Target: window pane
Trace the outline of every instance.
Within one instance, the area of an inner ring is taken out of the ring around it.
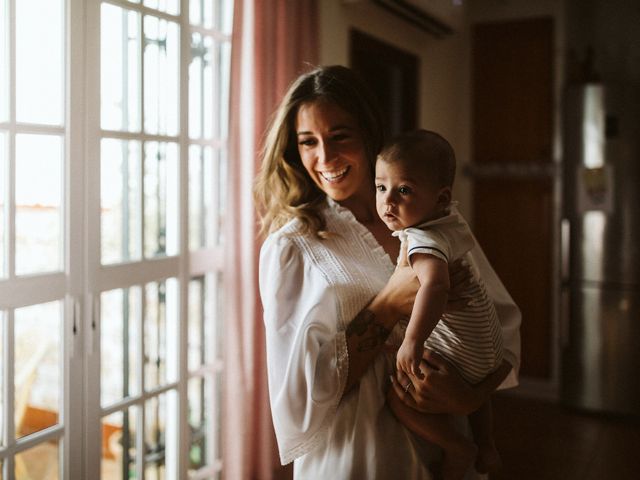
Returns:
[[[20,453],[15,456],[15,478],[18,480],[22,479],[45,480],[55,480],[63,478],[59,464],[60,450],[58,442],[47,442],[39,444],[35,447]]]
[[[16,9],[16,115],[19,122],[39,123],[61,125],[63,120],[64,64],[64,0],[21,0],[14,2]]]
[[[221,31],[226,34],[230,34],[232,29],[233,11],[233,0],[215,0],[216,8],[216,16],[215,29]]]
[[[145,448],[145,459],[144,476],[145,480],[164,480],[166,476],[165,464],[166,450],[167,404],[167,395],[159,395],[148,400],[145,404],[145,426],[144,430]]]
[[[136,457],[136,447],[135,443],[136,435],[136,422],[138,407],[132,407],[122,412],[117,412],[102,419],[102,445],[101,480],[132,480],[136,478],[136,471],[135,467]]]
[[[220,420],[214,416],[215,411],[214,398],[214,385],[210,376],[191,378],[188,384],[188,396],[189,414],[188,419],[191,433],[189,453],[189,469],[191,474],[198,470],[208,465],[212,465],[215,459],[215,455],[212,435],[214,434],[214,425]]]
[[[7,273],[7,250],[6,226],[7,216],[7,175],[8,161],[7,148],[7,137],[6,132],[0,131],[0,278],[5,277]]]
[[[212,0],[190,0],[189,7],[190,23],[193,25],[202,25],[203,10],[206,4],[210,4]]]
[[[145,147],[144,184],[144,216],[145,254],[146,258],[157,256],[174,255],[178,254],[178,208],[179,204],[178,195],[178,144],[170,143],[146,142]]]
[[[174,14],[174,15],[179,13],[179,4],[180,0],[144,0],[144,5],[148,7],[156,9],[167,13]]]
[[[138,286],[127,289],[114,290],[101,293],[101,405],[105,407],[124,398],[140,393],[138,369],[141,360],[140,349],[140,332],[142,316],[141,303],[141,290]]]
[[[209,315],[209,321],[206,323],[215,331],[211,334],[215,340],[215,348],[211,354],[211,358],[208,359],[208,363],[212,363],[215,360],[222,360],[223,356],[223,339],[224,329],[223,316],[224,294],[225,296],[223,277],[222,273],[218,273],[210,276],[216,280],[208,291],[211,296]]]
[[[141,104],[140,89],[140,17],[138,13],[129,11],[103,2],[101,17],[101,125],[103,129],[131,131],[140,131],[140,119]]]
[[[222,290],[222,284],[219,274],[210,274],[205,276],[192,279],[189,288],[189,301],[188,346],[189,368],[192,372],[204,364],[213,364],[218,360],[222,359]]]
[[[61,387],[60,374],[62,354],[61,329],[62,321],[62,306],[60,301],[20,308],[15,310],[14,324],[15,340],[15,379],[14,383],[15,393],[15,417],[16,439],[57,424],[61,398]]]
[[[222,395],[222,387],[223,383],[222,378],[222,372],[218,372],[216,375],[215,394],[215,402],[211,403],[212,417],[213,427],[215,439],[215,446],[214,455],[216,459],[221,460],[223,454],[222,450],[223,446],[222,439],[222,421],[221,417]]]
[[[213,245],[215,226],[212,216],[216,192],[214,187],[216,180],[216,174],[213,163],[213,149],[209,147],[204,147],[192,145],[189,150],[189,223],[190,227],[189,232],[190,249],[194,250]]]
[[[189,187],[188,191],[189,201],[189,246],[192,251],[202,247],[205,243],[205,237],[206,199],[204,195],[204,190],[206,181],[204,177],[204,161],[202,153],[202,147],[197,145],[191,145],[189,148]]]
[[[5,426],[4,422],[5,402],[4,398],[5,386],[5,369],[8,362],[7,361],[4,356],[5,352],[4,344],[5,338],[5,312],[0,309],[0,446],[4,446],[5,431],[4,433]],[[0,478],[2,475],[2,470],[0,467]]]
[[[144,127],[146,132],[152,134],[162,134],[176,136],[179,131],[178,101],[179,97],[179,27],[175,23],[149,16],[144,16]]]
[[[226,150],[218,150],[218,156],[217,187],[214,191],[219,195],[216,203],[218,208],[215,221],[216,221],[216,243],[221,246],[224,242],[224,224],[226,216],[227,202],[227,188],[228,156]]]
[[[48,135],[33,135],[21,134],[16,136],[16,176],[15,191],[16,213],[16,272],[19,275],[58,270],[62,267],[62,202],[63,180],[63,137]]]
[[[215,136],[224,140],[228,137],[229,107],[229,93],[230,71],[230,62],[231,46],[229,42],[217,44],[218,51],[216,56],[217,62],[215,85],[216,85],[216,96],[218,108],[217,110],[216,129]]]
[[[8,79],[9,73],[8,50],[8,4],[7,0],[0,0],[0,33],[0,60],[0,122],[7,121],[9,114],[9,102]]]
[[[191,62],[189,68],[189,132],[190,138],[205,138],[210,139],[212,135],[213,109],[213,48],[213,41],[211,37],[203,36],[198,33],[192,33]]]
[[[103,264],[107,264],[141,259],[141,218],[142,204],[141,171],[140,164],[141,160],[140,143],[136,141],[124,141],[112,139],[102,139],[101,146],[101,257]]]
[[[178,372],[177,350],[178,344],[178,282],[174,279],[169,279],[161,282],[147,284],[145,290],[144,343],[145,390],[148,391],[154,388],[176,380]]]
[[[191,372],[200,367],[204,362],[204,346],[206,343],[204,336],[204,276],[190,281],[189,286],[189,301],[188,324],[188,367]]]

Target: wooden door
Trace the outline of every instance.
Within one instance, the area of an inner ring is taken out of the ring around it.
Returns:
[[[553,58],[553,23],[550,17],[500,23],[479,24],[474,27],[472,48],[473,86],[472,126],[473,142],[474,212],[474,230],[489,259],[522,311],[522,376],[546,380],[552,375],[552,312],[553,170],[552,166]]]
[[[418,57],[369,35],[354,29],[350,34],[350,62],[353,69],[365,79],[372,92],[378,99],[387,133],[391,135],[417,128],[418,122],[418,115],[417,106],[419,105],[418,90],[419,81],[418,76]]]

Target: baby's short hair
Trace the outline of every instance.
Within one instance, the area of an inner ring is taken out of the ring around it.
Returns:
[[[420,169],[421,173],[426,174],[429,179],[433,180],[438,187],[452,187],[455,178],[456,162],[454,150],[446,139],[437,133],[429,130],[419,129],[400,134],[395,137],[386,145],[378,156],[378,160],[391,164],[401,164],[413,169]]]

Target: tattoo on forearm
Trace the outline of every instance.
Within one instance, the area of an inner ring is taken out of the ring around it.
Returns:
[[[355,336],[359,338],[356,339],[356,347],[358,351],[368,351],[377,348],[385,342],[390,333],[389,329],[385,327],[377,321],[372,311],[364,310],[357,315],[347,327],[346,331],[346,335],[348,339]]]

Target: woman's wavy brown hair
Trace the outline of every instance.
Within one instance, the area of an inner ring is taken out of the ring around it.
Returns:
[[[381,149],[384,141],[382,118],[375,99],[359,76],[352,70],[343,66],[323,66],[303,74],[292,83],[271,120],[264,139],[261,168],[254,184],[254,198],[261,214],[262,234],[274,232],[292,219],[297,218],[301,223],[299,234],[312,234],[324,239],[327,235],[326,223],[320,211],[326,197],[325,193],[317,187],[306,171],[299,156],[295,126],[298,110],[302,105],[318,101],[326,101],[335,104],[353,117],[360,131],[365,148],[365,153],[373,171],[376,156]]]

